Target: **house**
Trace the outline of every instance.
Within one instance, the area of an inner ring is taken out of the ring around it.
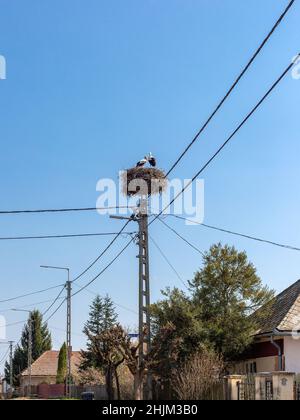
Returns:
[[[51,385],[56,384],[56,379],[58,363],[59,351],[50,350],[44,353],[32,364],[31,371],[31,383],[32,387],[36,387],[42,384],[47,384]],[[71,364],[72,374],[75,378],[78,373],[81,357],[80,352],[76,351],[72,351]],[[28,369],[27,369],[21,373],[20,378],[20,384],[21,388],[24,392],[28,385],[29,381]]]
[[[274,299],[268,307],[262,308],[252,315],[256,320],[259,327],[255,335],[254,343],[242,357],[241,360],[234,364],[234,372],[243,374],[249,373],[283,371],[300,373],[300,279],[298,281],[278,295]]]

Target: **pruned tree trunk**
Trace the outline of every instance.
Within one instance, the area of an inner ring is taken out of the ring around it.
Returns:
[[[139,371],[135,373],[134,378],[134,400],[142,400],[143,398],[143,376],[140,371]]]
[[[109,401],[114,400],[113,380],[113,373],[112,366],[110,366],[107,368],[106,377],[106,386],[107,396]]]
[[[119,380],[119,376],[117,370],[117,369],[116,367],[114,371],[115,375],[115,379],[117,392],[117,399],[120,400],[121,400],[120,384]]]

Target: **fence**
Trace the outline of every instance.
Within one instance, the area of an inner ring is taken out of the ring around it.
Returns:
[[[275,372],[271,373],[260,373],[248,376],[244,375],[231,375],[226,377],[226,399],[231,400],[263,400],[267,401],[278,400],[300,400],[300,376],[296,377],[295,373],[287,372]]]
[[[208,390],[203,394],[202,400],[216,400],[221,401],[226,399],[225,394],[225,384],[224,380],[219,380],[210,386]]]
[[[104,385],[100,385],[98,386],[72,386],[71,389],[71,397],[77,399],[81,399],[81,396],[83,392],[90,392],[94,393],[95,400],[107,400],[107,396],[106,389]]]
[[[237,399],[240,400],[255,400],[255,379],[253,375],[248,375],[240,381],[237,382],[237,389],[238,387],[237,394]]]
[[[294,388],[295,396],[295,400],[299,400],[300,402],[300,375],[298,375],[296,376],[295,385],[295,390]]]
[[[37,387],[37,391],[38,397],[43,399],[56,398],[60,398],[64,396],[65,394],[65,385],[63,384],[42,384]]]
[[[189,392],[187,392],[185,396],[179,396],[175,390],[172,386],[170,381],[153,381],[153,399],[158,401],[162,400],[166,400],[175,401],[179,399],[193,400],[197,399],[198,400],[226,400],[226,396],[225,394],[226,388],[224,379],[217,379],[212,383],[210,383],[206,386],[204,385],[195,392],[192,383]]]

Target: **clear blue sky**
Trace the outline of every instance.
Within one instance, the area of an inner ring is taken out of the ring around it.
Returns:
[[[150,150],[158,157],[160,167],[168,168],[193,136],[257,47],[287,4],[287,0],[163,0],[87,0],[1,0],[0,29],[0,53],[7,58],[7,81],[0,80],[0,134],[1,210],[14,209],[94,206],[97,198],[96,183],[102,176],[117,179],[118,170],[128,167]],[[300,82],[288,75],[279,87],[228,147],[204,174],[206,186],[205,222],[210,224],[299,246],[299,177],[299,102]],[[300,5],[298,1],[221,112],[173,174],[179,177],[190,178],[257,101],[299,51],[299,28]],[[0,265],[1,299],[65,282],[64,273],[41,271],[39,264],[68,265],[75,276],[108,244],[108,237],[82,239],[0,243]],[[179,221],[169,220],[171,224],[204,251],[215,241],[227,242],[247,252],[263,281],[278,291],[300,278],[300,254],[207,230],[201,227],[188,227]],[[0,216],[0,236],[115,231],[122,223],[94,214]],[[115,301],[137,311],[137,250],[132,247],[91,289],[102,294],[108,293]],[[190,279],[201,264],[200,256],[156,222],[151,233],[184,279]],[[151,251],[151,279],[152,301],[159,298],[161,289],[167,286],[180,286],[180,282],[152,246]],[[73,343],[76,350],[85,344],[80,335],[92,295],[84,293],[73,299]],[[9,323],[24,319],[23,315],[3,311],[13,306],[22,306],[52,298],[58,293],[54,291],[0,306],[1,311]],[[65,337],[65,308],[50,321],[55,347],[60,346]],[[122,238],[112,252],[82,280],[87,281],[102,268],[125,242]],[[118,307],[121,323],[135,327],[138,316]],[[17,340],[22,326],[8,328],[7,338]],[[42,310],[48,305],[37,305]]]

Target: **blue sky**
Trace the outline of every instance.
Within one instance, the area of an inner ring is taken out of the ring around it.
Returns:
[[[286,6],[288,1],[260,0],[143,0],[87,0],[1,0],[0,31],[0,53],[7,59],[7,80],[0,80],[0,175],[1,210],[14,209],[94,206],[97,200],[96,183],[101,178],[117,179],[118,171],[131,165],[151,150],[157,157],[161,168],[169,168],[223,95]],[[205,171],[205,223],[299,246],[299,176],[299,100],[300,82],[288,75],[276,90],[217,160]],[[174,176],[189,179],[225,139],[299,51],[299,27],[300,3],[296,3],[232,96],[201,138],[176,169]],[[0,263],[1,299],[52,286],[65,281],[64,273],[42,271],[39,264],[70,266],[72,275],[77,274],[97,256],[110,239],[94,238],[0,243]],[[204,251],[217,240],[246,251],[265,284],[281,291],[300,277],[299,253],[261,244],[196,227],[189,227],[176,220],[169,220],[170,224]],[[0,236],[116,231],[122,223],[94,214],[75,214],[16,216],[0,216]],[[137,278],[136,249],[132,246],[109,271],[89,289],[102,294],[108,293],[117,303],[137,311]],[[151,233],[184,279],[190,279],[201,264],[200,256],[156,222],[151,229]],[[155,249],[151,246],[151,282],[152,300],[157,300],[165,286],[180,286],[180,282]],[[93,295],[84,293],[73,299],[73,345],[76,350],[85,344],[80,334]],[[21,314],[3,310],[54,298],[58,291],[54,291],[0,306],[1,312],[9,323],[25,319]],[[65,338],[65,308],[50,321],[55,347],[60,346]],[[126,242],[121,238],[119,243],[81,282],[89,281]],[[134,327],[137,323],[136,313],[118,308],[121,323]],[[20,325],[8,328],[7,339],[18,340],[21,329]],[[0,348],[0,360],[5,352]],[[46,304],[37,306],[44,310]]]

